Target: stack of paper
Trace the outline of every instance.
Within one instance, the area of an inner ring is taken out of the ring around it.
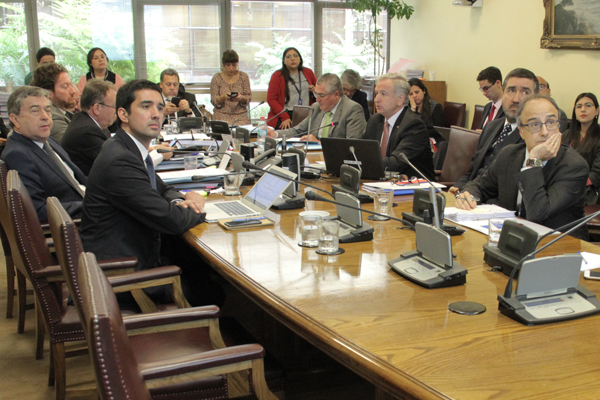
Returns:
[[[162,172],[158,174],[162,180],[166,183],[170,184],[179,183],[192,182],[192,177],[197,176],[203,178],[209,178],[214,176],[215,178],[220,177],[229,173],[228,171],[215,168],[201,168],[203,169],[188,170],[184,170],[169,172]]]
[[[446,207],[444,217],[449,220],[460,223],[469,221],[486,220],[492,218],[510,218],[515,216],[515,212],[503,208],[496,205],[480,205],[472,210],[464,210],[453,207]]]
[[[363,184],[363,190],[370,193],[375,193],[379,189],[385,189],[394,190],[394,196],[403,195],[413,194],[415,189],[424,189],[428,190],[431,186],[427,183],[411,184],[396,185],[391,182],[387,181],[385,182],[379,182],[367,183]],[[440,183],[433,182],[436,188],[441,189],[446,187]]]

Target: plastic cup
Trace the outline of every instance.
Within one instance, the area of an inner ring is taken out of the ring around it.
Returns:
[[[184,155],[184,169],[186,170],[190,170],[197,169],[197,155]]]

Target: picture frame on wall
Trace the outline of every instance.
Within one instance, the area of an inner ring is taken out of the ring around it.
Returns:
[[[545,16],[543,27],[543,35],[541,39],[541,48],[546,49],[588,49],[593,50],[600,49],[600,1],[596,0],[544,0]]]

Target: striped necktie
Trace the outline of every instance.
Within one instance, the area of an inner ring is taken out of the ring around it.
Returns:
[[[382,157],[386,157],[387,147],[389,139],[389,133],[390,127],[389,122],[385,119],[384,125],[383,132],[381,140],[381,153]]]

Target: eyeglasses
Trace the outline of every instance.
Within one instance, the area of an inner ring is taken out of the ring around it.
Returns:
[[[315,96],[318,98],[322,99],[334,93],[335,91],[335,90],[333,91],[325,94],[323,93],[315,93]]]
[[[482,92],[486,92],[494,85],[489,85],[487,86],[481,87],[478,89]]]
[[[98,103],[96,104],[100,104],[100,105],[108,107],[116,110],[116,107],[111,106],[104,103]]]
[[[539,89],[542,90],[546,89],[549,87],[545,84],[540,83],[538,86]]]
[[[417,177],[413,176],[409,179],[407,175],[400,175],[398,178],[390,180],[392,181],[390,182],[394,185],[418,184],[426,182],[424,179],[418,179]]]
[[[542,127],[542,125],[546,125],[548,131],[553,132],[558,130],[559,126],[559,121],[557,120],[550,120],[544,123],[538,121],[529,123],[530,124],[521,124],[522,127],[528,127],[529,131],[533,133],[537,133],[541,131]]]
[[[287,55],[286,54],[285,59],[289,59],[287,60],[292,59],[299,58],[300,56],[296,54],[289,54],[291,55]]]

